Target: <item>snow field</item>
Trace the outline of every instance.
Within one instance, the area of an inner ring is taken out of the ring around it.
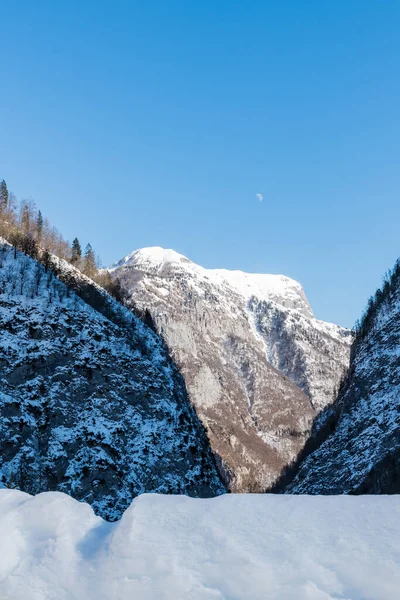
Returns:
[[[400,588],[400,496],[329,496],[227,495],[212,499],[193,499],[183,496],[143,495],[135,499],[118,522],[108,523],[95,516],[90,506],[57,492],[46,492],[33,497],[15,490],[0,490],[0,600],[7,600],[129,600],[326,600],[330,599],[361,600],[395,600]]]

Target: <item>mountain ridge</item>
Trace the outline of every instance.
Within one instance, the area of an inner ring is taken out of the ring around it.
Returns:
[[[400,492],[400,370],[398,349],[400,345],[400,260],[385,278],[383,285],[369,301],[367,308],[356,328],[356,335],[352,350],[349,371],[336,401],[325,416],[325,434],[313,450],[299,461],[287,475],[283,488],[286,493],[327,494],[387,494]]]
[[[207,279],[220,284],[224,282],[233,288],[245,298],[250,298],[256,291],[258,296],[266,300],[274,298],[278,301],[292,300],[296,307],[311,315],[312,311],[301,284],[297,281],[282,274],[252,273],[238,269],[210,268],[205,268],[172,249],[165,249],[159,246],[136,249],[106,269],[111,273],[120,267],[133,265],[146,271],[161,273],[166,269],[185,265],[187,270],[191,270],[202,278]]]

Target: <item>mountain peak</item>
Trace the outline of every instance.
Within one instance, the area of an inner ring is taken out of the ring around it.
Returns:
[[[172,249],[166,249],[159,246],[155,246],[151,247],[147,247],[135,250],[113,265],[110,270],[113,270],[118,267],[131,265],[146,270],[146,267],[151,270],[155,269],[160,270],[166,265],[174,263],[191,263],[189,259]]]
[[[139,270],[162,276],[171,276],[177,272],[187,273],[191,278],[211,285],[216,288],[229,288],[235,293],[249,300],[254,296],[263,300],[272,300],[280,304],[294,308],[307,315],[312,315],[312,311],[301,285],[297,281],[283,275],[277,274],[250,273],[239,270],[217,269],[211,269],[205,268],[193,262],[183,255],[172,249],[165,249],[161,247],[155,246],[135,250],[113,265],[109,270],[113,271],[121,267],[132,267]]]

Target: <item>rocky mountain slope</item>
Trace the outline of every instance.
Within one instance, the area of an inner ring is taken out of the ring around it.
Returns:
[[[285,485],[286,493],[328,494],[385,493],[400,493],[400,293],[400,263],[397,263],[394,270],[382,289],[370,301],[368,309],[359,327],[352,353],[352,358],[348,377],[336,403],[324,415],[326,435],[313,451],[298,465],[294,466],[293,475]]]
[[[190,398],[205,428],[215,454],[220,458],[219,467],[224,480],[232,491],[263,491],[274,483],[284,466],[293,461],[307,440],[315,415],[332,401],[340,380],[348,365],[350,335],[347,330],[315,319],[300,284],[284,276],[247,274],[239,271],[209,270],[202,268],[176,252],[159,248],[148,248],[133,252],[114,266],[109,272],[118,277],[136,307],[162,336],[185,378]]]
[[[148,327],[65,261],[50,256],[52,267],[69,286],[63,283],[36,261],[15,250],[2,239],[0,245],[0,485],[19,488],[30,493],[58,489],[90,503],[97,513],[111,520],[119,517],[135,496],[142,492],[181,493],[197,496],[211,496],[224,491],[204,431],[187,397],[184,381],[177,370],[160,338]],[[83,301],[71,288],[87,299]]]

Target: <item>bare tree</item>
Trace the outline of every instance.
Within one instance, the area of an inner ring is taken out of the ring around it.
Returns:
[[[19,218],[19,223],[22,233],[25,235],[34,233],[34,227],[36,212],[36,206],[33,200],[30,199],[26,200],[22,200],[20,205]]]

